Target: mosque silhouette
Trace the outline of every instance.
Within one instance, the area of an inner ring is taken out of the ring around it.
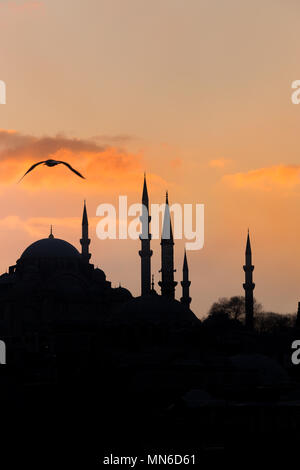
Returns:
[[[64,456],[68,464],[82,460],[83,468],[90,468],[87,462],[115,452],[125,455],[148,452],[205,453],[242,449],[247,452],[264,448],[273,452],[285,444],[298,443],[300,424],[300,373],[290,360],[290,346],[299,333],[299,328],[283,328],[260,332],[254,329],[253,266],[249,232],[247,236],[244,269],[245,321],[224,320],[224,316],[210,317],[201,321],[191,310],[190,281],[187,254],[184,252],[180,301],[175,299],[177,283],[174,277],[174,244],[168,197],[167,193],[161,238],[161,278],[158,284],[161,293],[156,292],[151,273],[151,244],[149,202],[146,178],[144,178],[142,197],[143,208],[139,255],[141,264],[141,296],[135,297],[124,287],[113,287],[103,271],[89,262],[91,257],[87,208],[84,202],[82,221],[81,252],[68,242],[55,237],[52,228],[48,237],[32,243],[0,279],[0,335],[7,347],[7,365],[0,367],[0,394],[3,422],[6,430],[9,459],[20,456],[10,450],[12,443],[31,449],[29,463],[35,454],[39,463]],[[27,430],[29,424],[35,429],[32,433]]]
[[[0,326],[2,335],[14,335],[30,333],[35,329],[43,329],[52,325],[69,325],[73,328],[82,326],[96,328],[109,323],[138,323],[174,325],[192,325],[199,321],[189,307],[191,300],[189,293],[190,284],[187,257],[185,252],[183,264],[182,293],[180,301],[175,300],[175,289],[177,284],[174,280],[174,244],[168,198],[167,194],[161,241],[161,279],[159,283],[161,295],[157,294],[151,281],[151,260],[152,252],[150,248],[151,238],[149,231],[150,216],[142,219],[141,249],[139,253],[141,260],[141,296],[134,298],[130,292],[123,287],[113,287],[103,271],[90,263],[90,248],[89,227],[86,203],[84,202],[82,221],[81,253],[72,245],[66,241],[55,237],[52,228],[48,237],[35,242],[25,249],[15,265],[9,267],[8,273],[4,273],[0,278]],[[142,198],[143,207],[149,209],[149,200],[145,176]]]

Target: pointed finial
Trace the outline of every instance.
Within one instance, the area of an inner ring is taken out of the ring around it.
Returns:
[[[173,235],[171,218],[170,211],[168,196],[168,191],[166,191],[166,199],[164,217],[163,221],[162,236],[161,235],[162,240],[171,240],[173,244]]]
[[[83,212],[82,221],[82,225],[88,225],[87,209],[86,208],[86,201],[84,198],[84,205]]]
[[[149,200],[147,187],[146,176],[146,172],[144,172],[144,176],[143,189],[142,199],[142,203],[148,207]]]
[[[52,224],[50,227],[50,233],[48,238],[51,239],[53,239],[54,238]]]
[[[183,267],[183,271],[187,271],[188,269],[188,265],[187,258],[186,247],[184,250],[184,258]]]
[[[246,253],[251,253],[251,245],[250,240],[249,227],[248,229],[247,238],[246,249]]]

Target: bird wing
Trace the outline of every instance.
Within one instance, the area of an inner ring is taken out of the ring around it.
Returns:
[[[62,161],[58,161],[58,163],[64,164],[66,166],[72,171],[80,177],[84,179],[86,178],[82,175],[69,164],[66,162]]]
[[[30,172],[37,166],[43,163],[44,163],[44,161],[40,161],[40,162],[33,164],[26,172],[18,182],[19,183],[25,176],[26,175]]]

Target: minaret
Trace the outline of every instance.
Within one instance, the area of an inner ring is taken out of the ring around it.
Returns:
[[[146,179],[146,175],[144,173],[144,181],[142,199],[142,214],[140,218],[142,228],[142,232],[140,236],[141,244],[141,249],[139,252],[141,259],[141,295],[144,296],[150,294],[151,290],[151,257],[153,253],[150,247],[151,235],[149,232],[149,226],[151,219],[149,212],[149,199],[148,195]]]
[[[166,194],[166,201],[162,232],[161,243],[161,281],[158,283],[161,288],[161,295],[174,299],[175,297],[175,288],[177,283],[174,279],[174,272],[177,270],[174,270],[174,245],[170,212],[168,197],[168,191]]]
[[[248,229],[247,243],[246,245],[245,258],[245,264],[243,268],[245,272],[245,282],[243,285],[245,292],[245,326],[250,329],[253,329],[253,292],[255,285],[253,282],[252,274],[255,267],[252,264],[252,256],[250,240],[249,231]]]
[[[186,305],[189,308],[192,299],[189,295],[189,289],[191,282],[190,280],[189,282],[189,270],[188,266],[186,250],[185,251],[184,255],[183,270],[183,280],[181,281],[182,291],[182,296],[180,300],[182,304]]]
[[[80,241],[82,248],[82,252],[81,252],[83,259],[87,262],[89,262],[91,255],[89,251],[90,240],[88,234],[88,220],[86,207],[86,203],[84,200],[84,206],[82,220],[82,237]]]

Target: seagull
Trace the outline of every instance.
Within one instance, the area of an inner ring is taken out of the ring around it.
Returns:
[[[55,166],[59,164],[63,164],[80,177],[84,179],[86,178],[82,175],[69,164],[67,162],[48,159],[50,160],[42,161],[41,161],[32,165],[22,177],[19,181],[19,182],[30,172],[36,167],[39,165],[43,164],[49,167],[51,167]]]

